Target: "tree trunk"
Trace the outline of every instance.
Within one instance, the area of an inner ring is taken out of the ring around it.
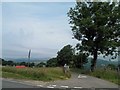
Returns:
[[[93,72],[96,66],[97,58],[98,52],[97,54],[97,49],[95,49],[94,52],[93,58],[94,56],[93,60],[91,64],[91,71]]]

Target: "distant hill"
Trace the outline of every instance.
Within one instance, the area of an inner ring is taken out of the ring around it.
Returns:
[[[27,60],[29,59],[25,58],[18,58],[16,59],[12,58],[8,58],[3,60],[9,61],[10,60],[15,62],[33,62],[37,64],[41,62],[45,62],[49,60],[49,58],[31,58],[30,61]],[[111,61],[100,59],[98,59],[97,62],[96,66],[99,67],[101,67],[103,65],[107,66],[109,64],[113,64],[117,66],[118,65],[118,61]],[[88,63],[84,65],[86,69],[87,68],[90,68],[91,64],[91,59],[89,57],[88,62]]]
[[[118,65],[118,61],[111,61],[100,59],[98,59],[96,65],[98,68],[103,66],[103,65],[107,66],[109,64],[114,64],[116,67]],[[84,65],[86,67],[84,68],[89,68],[91,65],[91,59],[88,59],[88,63]]]
[[[15,62],[32,62],[37,63],[41,62],[45,62],[50,58],[31,58],[30,61],[27,59],[29,58],[15,58],[17,59],[13,58],[7,58],[4,60],[9,61],[10,60]]]

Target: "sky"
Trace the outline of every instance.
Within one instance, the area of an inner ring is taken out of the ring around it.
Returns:
[[[52,2],[42,2],[38,2],[35,0],[37,2],[17,2],[20,0],[15,0],[16,2],[12,2],[14,0],[9,0],[11,2],[7,2],[8,0],[6,0],[6,2],[5,1],[1,3],[0,4],[0,12],[2,12],[2,14],[0,14],[0,24],[1,29],[0,32],[0,42],[2,42],[0,45],[0,57],[5,58],[27,58],[29,49],[31,49],[31,57],[34,58],[49,58],[56,57],[58,51],[64,47],[64,46],[69,44],[73,46],[74,46],[79,42],[71,37],[73,37],[69,22],[69,17],[68,19],[67,12],[69,11],[70,7],[74,7],[75,3],[76,2],[54,2],[54,0],[52,0]],[[102,56],[99,56],[99,58],[103,59]],[[110,57],[107,57],[108,61]],[[28,0],[24,0],[26,1]],[[57,0],[59,1],[61,0]]]
[[[2,57],[2,3],[0,1],[0,57]]]
[[[26,58],[28,53],[28,51],[30,48],[32,52],[31,55],[33,58],[41,58],[52,57],[56,56],[57,52],[63,47],[68,44],[70,44],[74,46],[77,42],[77,40],[73,40],[72,37],[72,32],[69,23],[67,13],[69,11],[70,7],[72,7],[76,4],[73,2],[3,2],[2,5],[2,57],[5,58]]]

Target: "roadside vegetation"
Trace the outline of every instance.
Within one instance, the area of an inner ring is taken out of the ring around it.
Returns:
[[[118,80],[120,80],[120,76],[119,72],[116,72],[118,71],[107,69],[109,70],[97,69],[93,72],[86,73],[89,75],[99,78],[106,80],[107,80],[116,84],[120,85],[120,81]]]
[[[82,74],[83,74],[96,77],[102,79],[112,82],[116,84],[120,85],[120,75],[118,71],[111,69],[107,69],[99,68],[94,70],[96,71],[92,72],[89,70],[81,69],[73,68],[75,69],[71,69],[71,72]]]
[[[63,69],[59,67],[53,68],[44,68],[46,67],[42,68],[26,68],[28,67],[24,68],[18,68],[7,66],[5,67],[3,67],[2,70],[2,77],[7,78],[23,79],[31,79],[35,80],[48,81],[61,80],[59,79],[64,80],[70,78],[71,74],[70,76],[70,73],[64,74],[62,70]]]

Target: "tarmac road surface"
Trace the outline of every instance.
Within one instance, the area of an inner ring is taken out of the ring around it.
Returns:
[[[73,73],[71,78],[67,80],[61,80],[49,82],[36,81],[32,80],[22,80],[6,79],[2,79],[2,87],[5,88],[118,88],[119,86],[115,84],[105,80],[100,79],[90,76],[79,74],[81,75],[74,73]]]

